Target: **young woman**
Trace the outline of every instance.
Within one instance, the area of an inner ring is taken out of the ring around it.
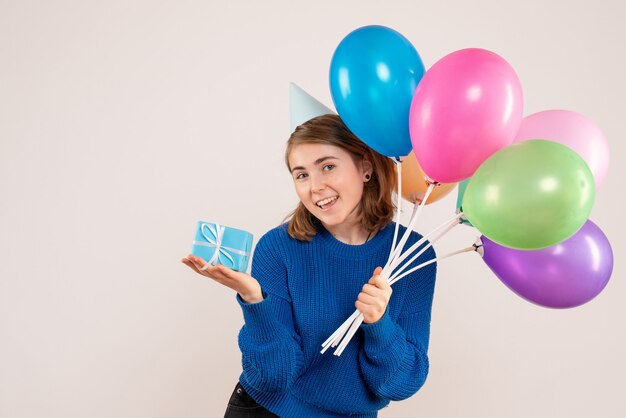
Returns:
[[[207,266],[204,260],[190,255],[181,261],[195,271],[235,290],[246,321],[239,335],[243,372],[230,400],[225,417],[373,417],[392,400],[406,399],[418,391],[425,381],[428,371],[428,350],[431,309],[436,269],[435,263],[413,273],[394,285],[393,291],[381,273],[390,253],[394,234],[392,193],[397,182],[393,161],[375,152],[351,133],[337,115],[325,115],[314,118],[298,127],[289,138],[285,156],[300,202],[288,222],[269,231],[259,240],[254,253],[251,275],[231,270],[221,265]],[[321,345],[354,311],[355,306],[364,316],[364,322],[341,356],[320,353]],[[431,247],[411,267],[435,257]],[[405,249],[422,237],[412,232]],[[400,225],[399,238],[406,229]]]

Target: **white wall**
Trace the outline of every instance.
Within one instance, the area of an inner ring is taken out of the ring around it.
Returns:
[[[474,253],[441,262],[434,306],[431,342],[431,371],[426,386],[414,397],[384,410],[381,417],[626,417],[623,389],[626,372],[625,290],[621,259],[625,246],[621,199],[625,169],[624,127],[626,8],[621,0],[581,1],[337,1],[295,2],[286,0],[252,1],[2,1],[0,7],[0,418],[61,417],[221,417],[241,367],[236,338],[242,319],[232,292],[192,273],[178,261],[189,252],[195,220],[212,220],[252,231],[256,238],[279,223],[297,201],[281,157],[289,131],[288,82],[294,81],[331,107],[327,77],[331,55],[344,35],[365,24],[385,24],[404,34],[418,49],[427,67],[446,54],[465,47],[483,47],[504,56],[517,71],[525,91],[525,114],[556,108],[574,110],[597,122],[610,141],[612,158],[608,177],[598,194],[591,218],[610,237],[616,260],[613,278],[603,293],[587,305],[569,311],[547,310],[524,301],[504,287]],[[418,228],[426,233],[453,214],[455,195],[427,208]],[[440,253],[469,244],[477,234],[469,228],[458,228],[437,247]]]

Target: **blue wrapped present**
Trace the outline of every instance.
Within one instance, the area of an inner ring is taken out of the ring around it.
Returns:
[[[196,223],[196,229],[192,249],[192,254],[203,259],[212,265],[219,264],[226,266],[234,270],[245,272],[248,265],[253,240],[253,236],[250,232],[224,226],[214,223],[200,221]]]

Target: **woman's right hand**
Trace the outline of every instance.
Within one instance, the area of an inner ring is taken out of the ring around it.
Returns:
[[[261,302],[263,298],[261,287],[257,280],[248,274],[236,271],[222,265],[207,265],[206,261],[199,257],[194,256],[190,254],[185,258],[181,259],[182,263],[188,266],[197,273],[210,278],[219,283],[235,290],[246,303],[254,303]]]

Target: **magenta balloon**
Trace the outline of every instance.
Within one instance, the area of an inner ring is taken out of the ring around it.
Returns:
[[[545,249],[529,251],[513,249],[499,245],[485,237],[481,237],[484,252],[483,260],[502,282],[522,298],[539,305],[552,308],[569,308],[581,305],[591,300],[603,290],[611,275],[613,267],[613,254],[609,241],[600,228],[588,220],[575,235],[557,245]]]
[[[532,114],[522,119],[521,125],[514,142],[519,142],[532,139],[543,139],[558,142],[569,147],[579,154],[588,165],[594,177],[595,185],[597,191],[607,175],[609,160],[609,151],[608,142],[600,129],[591,121],[582,115],[575,112],[564,110],[548,110]]]
[[[511,144],[519,128],[523,112],[523,95],[520,82],[514,70],[503,58],[492,52],[481,49],[464,49],[447,55],[432,66],[426,73],[418,85],[413,97],[409,119],[410,136],[415,154],[423,170],[431,179],[445,183],[457,182],[470,177],[481,163],[498,150]]]

